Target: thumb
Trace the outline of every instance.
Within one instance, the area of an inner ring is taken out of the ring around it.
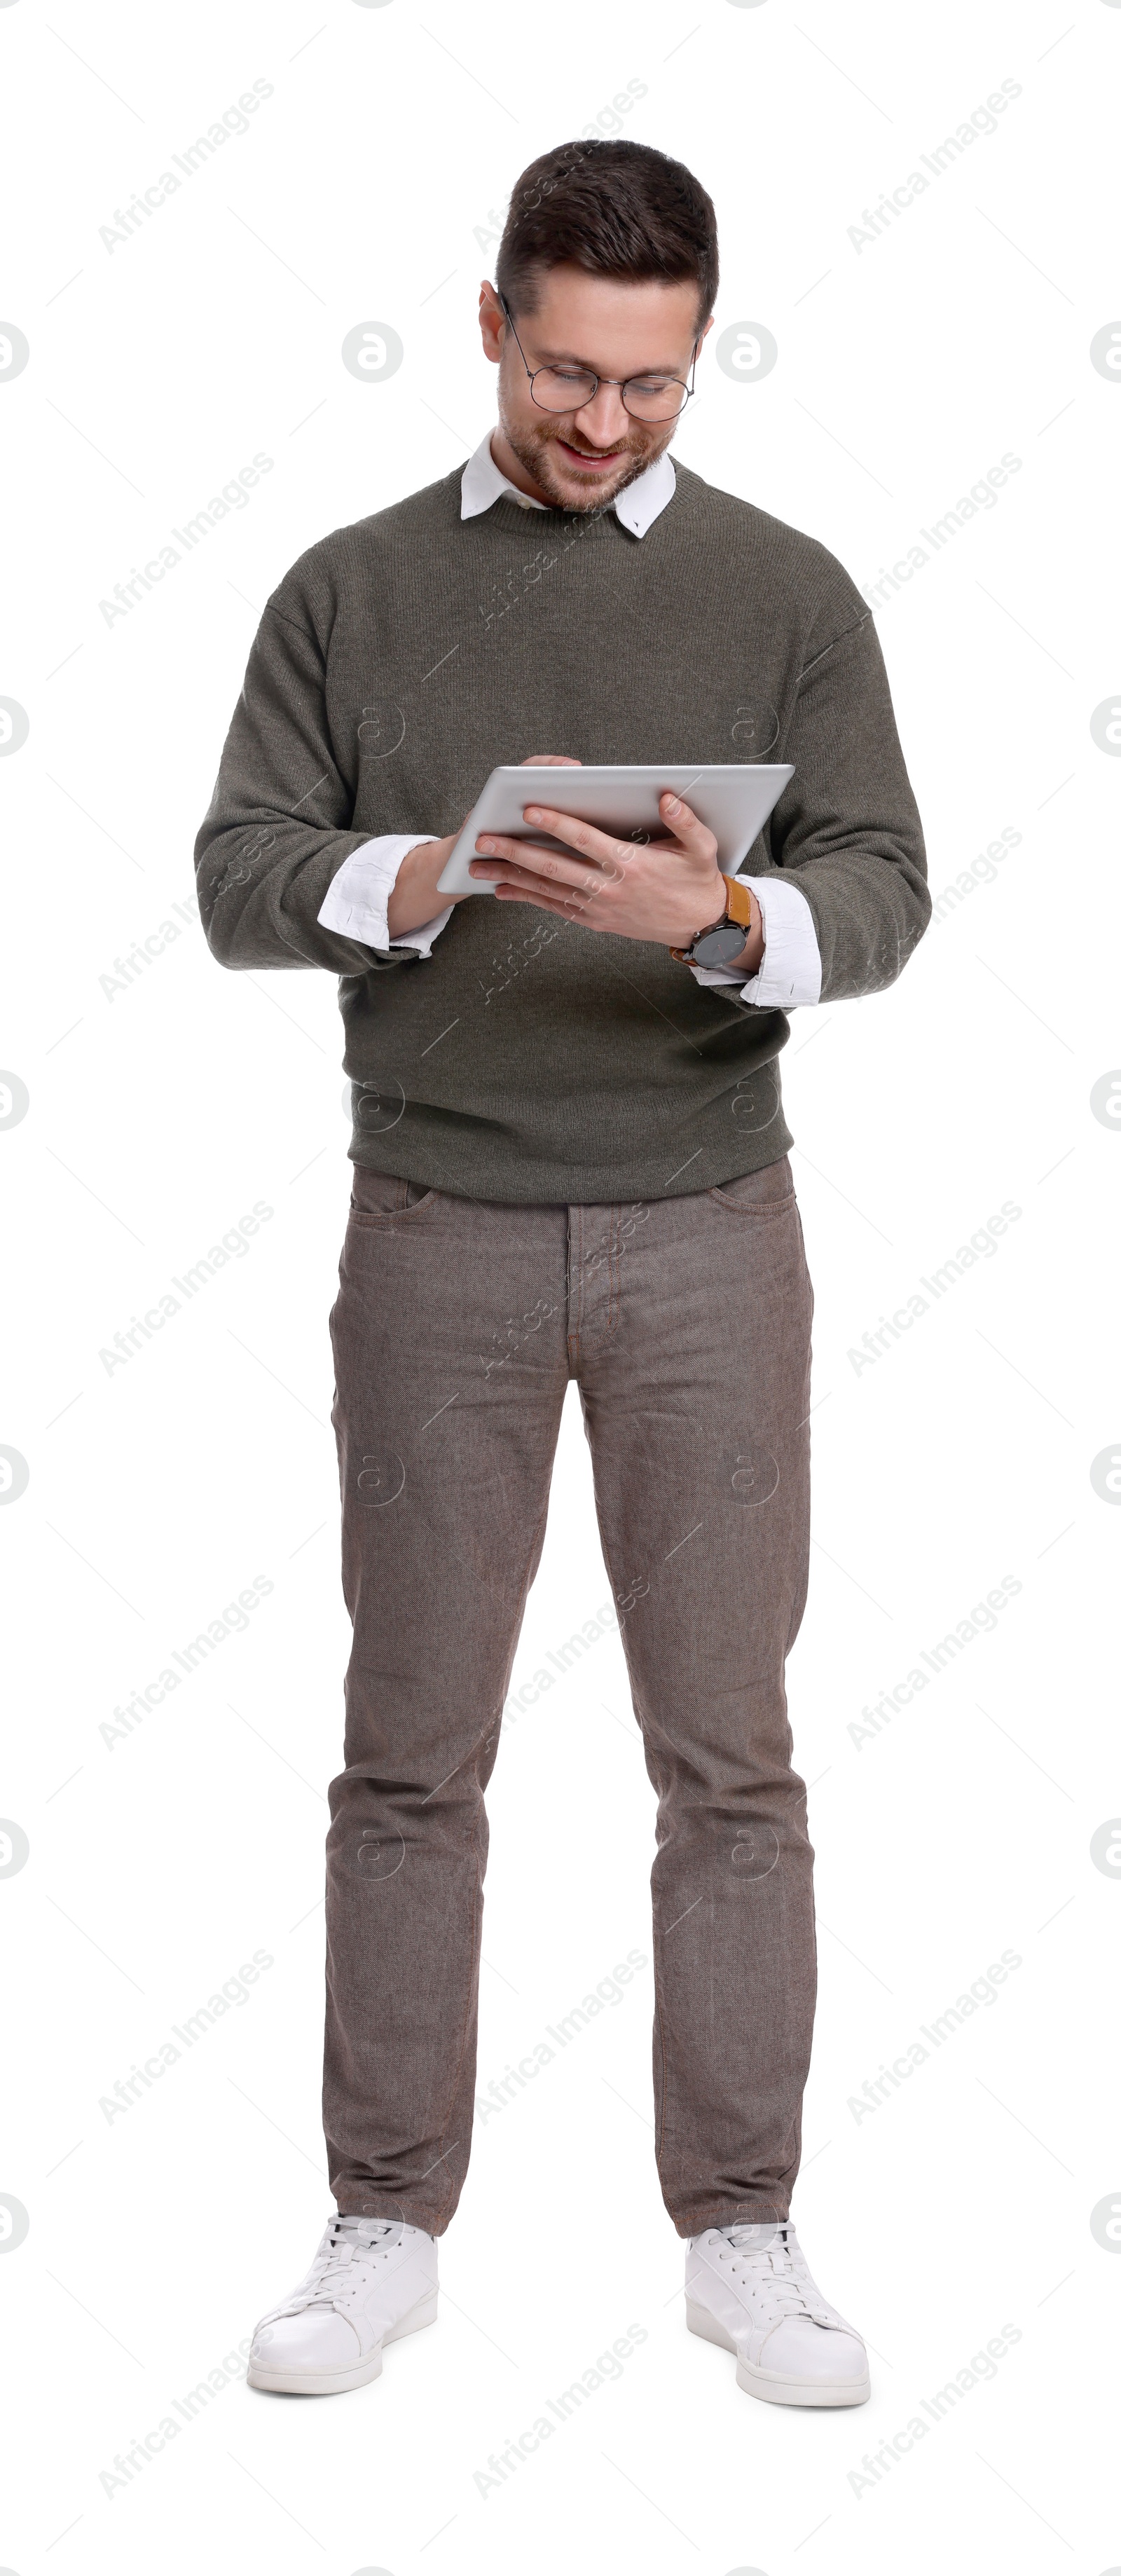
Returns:
[[[711,866],[717,855],[718,843],[716,837],[684,801],[672,791],[666,790],[659,798],[660,814],[688,855],[706,869]]]
[[[675,834],[689,847],[693,847],[697,834],[704,834],[707,830],[693,811],[675,792],[666,790],[659,798],[659,807],[663,820],[672,825]]]

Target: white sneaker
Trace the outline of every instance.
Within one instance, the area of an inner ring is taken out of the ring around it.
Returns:
[[[435,2238],[415,2226],[372,2218],[336,2214],[327,2226],[310,2269],[289,2297],[261,2319],[254,2333],[247,2373],[248,2386],[273,2392],[318,2395],[353,2389],[381,2375],[383,2345],[437,2320],[437,2250]]]
[[[791,2222],[763,2222],[709,2230],[689,2242],[686,2264],[686,2319],[689,2330],[736,2353],[738,2387],[762,2400],[784,2404],[822,2406],[858,2405],[871,2396],[867,2354],[859,2334],[823,2297],[810,2275]]]

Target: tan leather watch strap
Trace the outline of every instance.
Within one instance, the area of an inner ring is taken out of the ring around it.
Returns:
[[[724,881],[728,889],[728,918],[749,931],[753,920],[751,889],[739,879],[724,875]]]

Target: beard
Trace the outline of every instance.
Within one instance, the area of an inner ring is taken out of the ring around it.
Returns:
[[[606,477],[599,477],[588,488],[586,499],[576,498],[561,488],[550,451],[562,434],[559,415],[557,427],[528,428],[511,422],[500,405],[499,417],[503,434],[518,461],[553,507],[570,511],[592,511],[609,505],[662,454],[669,444],[676,421],[666,424],[666,435],[658,442],[637,447],[628,436],[621,449],[618,467]]]

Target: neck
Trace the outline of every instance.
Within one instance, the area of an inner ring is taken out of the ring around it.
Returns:
[[[552,507],[556,506],[554,499],[532,479],[507,441],[501,428],[497,427],[491,434],[490,453],[498,469],[523,493]]]

